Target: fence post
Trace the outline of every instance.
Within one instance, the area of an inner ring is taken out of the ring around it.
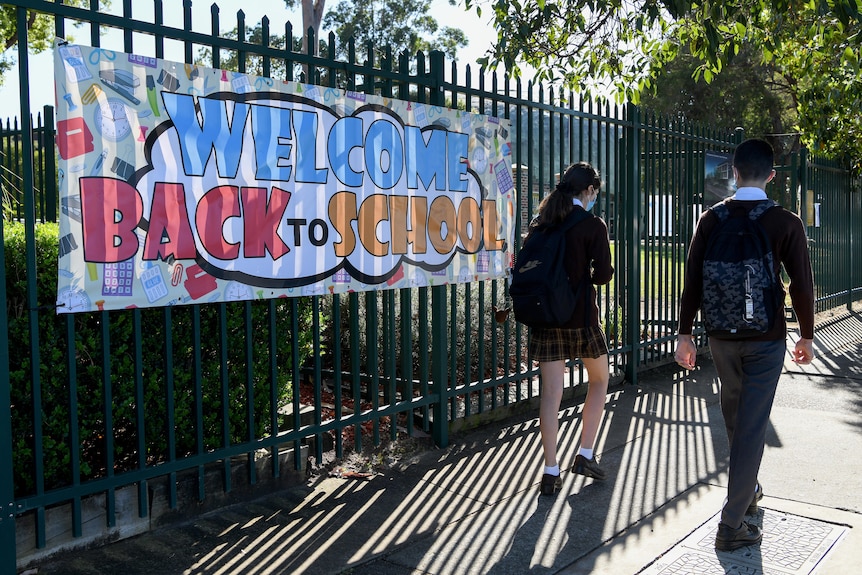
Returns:
[[[5,282],[5,249],[0,247],[0,315],[0,465],[0,506],[0,550],[0,575],[15,574],[17,569],[17,549],[16,542],[14,478],[12,453],[11,392],[9,366],[8,329]],[[20,110],[22,138],[22,164],[23,172],[22,189],[24,193],[25,212],[24,216],[26,233],[31,238],[35,238],[34,225],[35,212],[33,190],[33,134],[29,101],[29,70],[27,26],[27,10],[19,6],[16,10],[17,42],[19,47],[18,68],[20,87]],[[28,305],[33,309],[36,305],[35,279],[28,278]],[[28,242],[27,265],[28,272],[35,269],[35,247]],[[38,357],[38,347],[30,347],[34,360]],[[36,315],[31,310],[31,325],[36,325]],[[2,223],[0,223],[0,238],[3,232]],[[31,338],[31,342],[38,341]]]
[[[809,252],[811,252],[812,242],[810,235],[811,231],[808,224],[808,198],[810,182],[810,175],[808,153],[807,148],[802,147],[799,152],[798,178],[797,209],[805,231]],[[815,274],[815,313],[817,310],[817,283]],[[812,266],[815,265],[816,254],[812,254]]]
[[[44,124],[41,131],[44,168],[43,188],[42,192],[45,208],[44,220],[55,223],[58,219],[57,202],[58,198],[55,151],[54,107],[46,104],[43,108],[43,120]]]
[[[628,103],[627,108],[626,144],[625,151],[627,158],[623,194],[623,228],[629,231],[623,236],[628,240],[625,244],[625,275],[627,288],[627,310],[623,341],[631,347],[625,366],[625,379],[632,384],[637,384],[640,353],[641,281],[641,271],[640,267],[642,201],[641,186],[641,176],[640,118],[639,107]]]
[[[435,444],[439,447],[446,447],[448,443],[448,417],[447,413],[448,395],[448,376],[447,372],[448,358],[447,339],[446,286],[435,285],[431,287],[432,300],[431,305],[432,320],[431,332],[432,392],[437,399],[432,405],[433,421],[432,433]],[[443,90],[445,61],[443,51],[430,51],[429,57],[430,63],[429,104],[439,106],[445,106],[445,96]]]
[[[11,396],[9,364],[7,306],[6,299],[5,254],[4,244],[0,241],[0,575],[13,575],[16,571],[16,543],[14,483],[13,466],[13,446],[11,420]],[[3,237],[3,218],[0,216],[0,238]]]
[[[807,200],[809,184],[808,155],[807,149],[803,147],[799,153],[799,166],[798,170],[799,176],[799,192],[798,196],[799,206],[799,215],[805,227],[808,228],[808,213]]]
[[[847,285],[847,302],[846,307],[849,312],[853,312],[854,284],[855,259],[854,254],[855,248],[858,244],[858,232],[857,227],[854,221],[853,188],[853,179],[848,169],[847,178],[847,185],[845,190],[847,221],[848,240],[847,259]]]
[[[11,392],[9,362],[7,304],[6,294],[5,257],[4,226],[3,206],[0,205],[0,575],[12,575],[16,573],[16,564],[17,560],[16,541],[13,457],[13,446],[11,416]],[[1,205],[4,198],[0,197]]]

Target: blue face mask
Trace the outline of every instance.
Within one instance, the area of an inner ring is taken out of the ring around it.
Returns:
[[[588,203],[585,209],[590,212],[595,205],[598,198],[598,194],[597,193],[596,199],[593,200]]]

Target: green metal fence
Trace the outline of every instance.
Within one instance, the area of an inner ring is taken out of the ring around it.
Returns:
[[[816,284],[816,311],[823,311],[842,306],[850,307],[854,300],[858,300],[862,277],[859,256],[853,253],[858,247],[859,236],[857,232],[862,224],[862,197],[858,181],[853,181],[846,170],[835,163],[812,157],[808,168],[808,177],[803,188],[804,205],[803,216],[808,223],[809,241]]]
[[[858,245],[862,228],[862,185],[858,177],[852,177],[848,170],[835,162],[811,155],[804,149],[800,153],[791,155],[785,165],[777,166],[777,175],[769,191],[772,197],[788,208],[798,213],[806,225],[815,281],[815,312],[821,312],[840,307],[851,309],[853,302],[859,300],[859,290],[862,280],[858,255],[853,254]]]
[[[237,483],[253,485],[303,467],[304,448],[319,462],[330,448],[338,456],[402,436],[428,433],[442,447],[453,428],[477,425],[486,417],[532,407],[540,389],[537,367],[527,354],[527,329],[511,320],[496,322],[493,308],[507,306],[504,280],[345,295],[60,316],[55,315],[56,254],[65,247],[53,224],[59,211],[53,153],[53,111],[49,106],[32,122],[10,121],[0,131],[3,201],[0,297],[0,541],[0,573],[14,573],[23,529],[37,551],[52,546],[47,514],[66,507],[72,538],[84,537],[85,501],[96,496],[103,503],[106,528],[117,528],[117,492],[133,489],[137,517],[147,518],[157,491],[163,487],[168,508],[180,506],[180,484],[191,475],[196,500],[204,502],[231,492]],[[349,46],[347,61],[334,59],[334,36],[327,39],[328,52],[320,57],[268,45],[270,22],[265,20],[262,46],[222,35],[234,26],[246,30],[242,12],[227,25],[213,5],[208,33],[192,31],[192,2],[183,2],[183,29],[164,26],[162,0],[152,0],[152,19],[135,18],[130,0],[116,2],[112,12],[75,8],[42,0],[17,0],[3,5],[17,7],[19,47],[27,44],[27,10],[55,15],[56,35],[62,38],[72,22],[82,23],[93,46],[114,37],[111,49],[164,58],[166,45],[181,45],[185,62],[193,62],[206,47],[216,67],[235,55],[239,72],[254,64],[266,76],[274,69],[293,79],[506,118],[511,122],[515,179],[521,193],[517,227],[521,232],[566,165],[579,160],[592,161],[605,179],[598,209],[609,224],[617,276],[599,292],[614,378],[636,382],[640,370],[670,361],[685,254],[697,215],[707,204],[707,155],[729,153],[741,135],[731,131],[701,129],[652,116],[634,106],[599,105],[553,89],[446,63],[441,53],[375,56],[372,47]],[[817,208],[820,222],[809,225],[818,284],[818,309],[851,304],[862,285],[852,249],[859,236],[860,192],[843,169],[800,157],[783,169],[771,193],[806,217]],[[28,52],[19,49],[20,118],[30,118]],[[579,391],[584,375],[575,361],[565,387]],[[206,479],[214,467],[221,472],[216,486]],[[288,23],[283,32],[293,46],[293,31]]]
[[[46,105],[42,112],[38,114],[31,128],[33,136],[32,143],[34,179],[33,183],[35,216],[38,221],[57,221],[57,181],[54,139],[54,108]],[[24,133],[18,124],[19,118],[7,119],[5,124],[0,126],[0,184],[4,193],[3,202],[4,211],[3,216],[10,219],[23,220],[25,200],[23,193],[23,164],[21,135]]]

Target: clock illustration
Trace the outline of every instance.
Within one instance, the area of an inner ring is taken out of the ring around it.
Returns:
[[[480,174],[484,173],[488,166],[488,159],[486,150],[482,147],[475,147],[471,155],[471,166],[476,172]]]
[[[428,284],[428,279],[426,275],[422,270],[416,269],[413,273],[410,281],[411,287],[426,287]]]
[[[132,129],[126,105],[118,99],[109,98],[106,100],[101,100],[96,107],[95,112],[94,119],[96,127],[104,138],[114,141],[118,141],[123,139],[131,133]]]
[[[72,312],[89,311],[91,308],[91,302],[89,296],[83,291],[78,289],[74,289],[70,287],[65,287],[58,291],[57,302],[57,307],[63,312]]]
[[[249,286],[232,280],[226,287],[224,293],[224,301],[238,301],[254,299],[254,294],[252,288]]]

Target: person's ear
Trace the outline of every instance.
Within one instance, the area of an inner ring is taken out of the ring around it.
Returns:
[[[772,169],[770,174],[766,181],[768,183],[773,180],[776,175],[776,170]]]

